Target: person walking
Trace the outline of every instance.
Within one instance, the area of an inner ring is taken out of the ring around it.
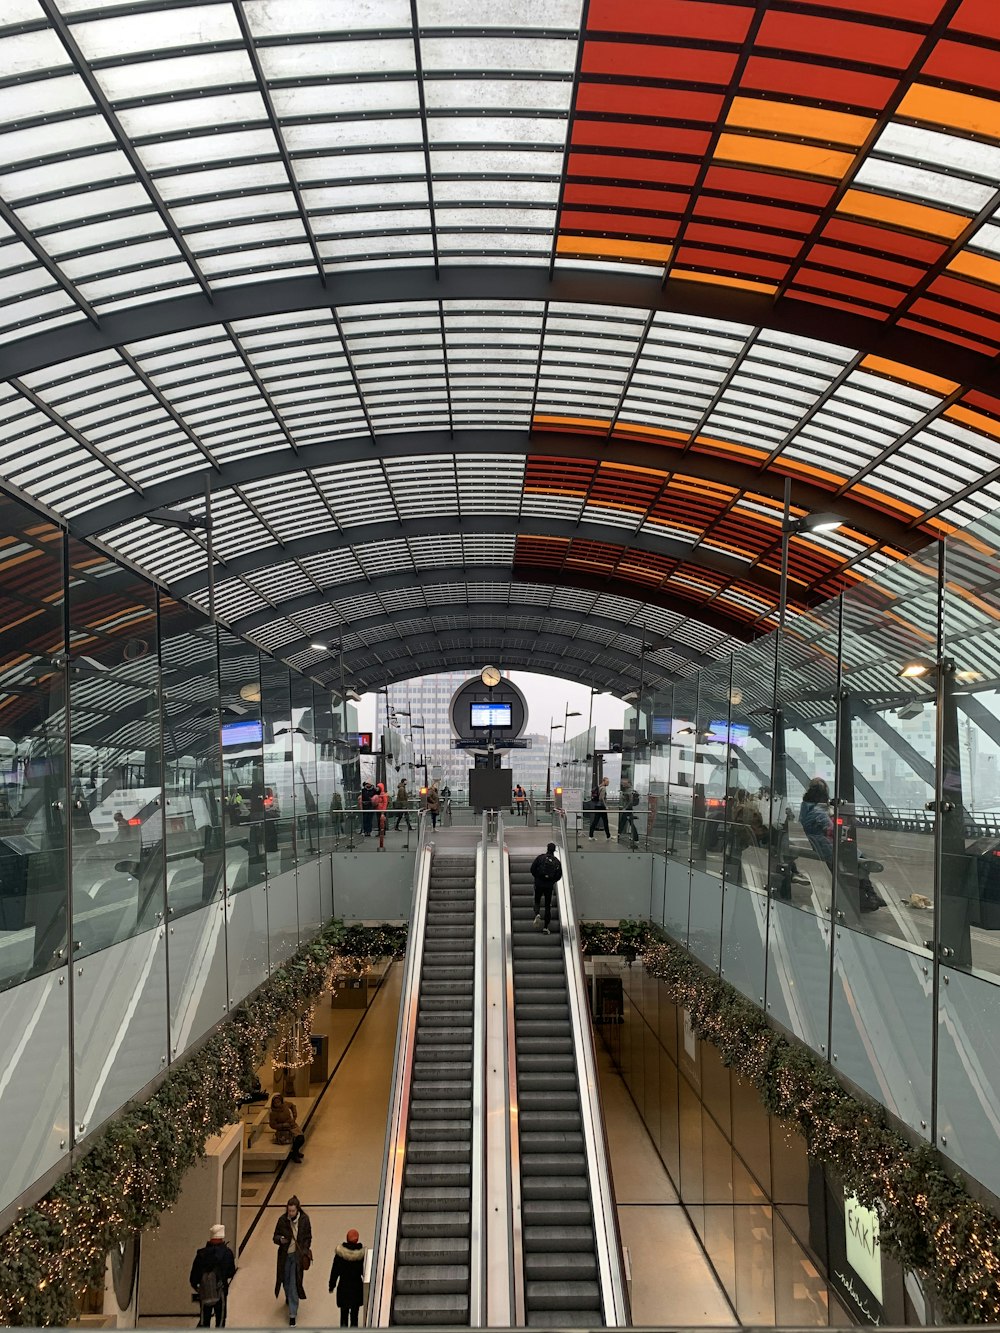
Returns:
[[[366,838],[371,836],[373,815],[372,810],[372,801],[375,790],[371,782],[366,780],[363,784],[359,796],[358,804],[362,812],[362,837]]]
[[[291,1144],[290,1160],[300,1164],[304,1159],[301,1151],[305,1137],[297,1121],[297,1109],[295,1103],[285,1100],[283,1095],[277,1094],[272,1098],[269,1114],[269,1127],[274,1131],[276,1144]]]
[[[426,796],[426,810],[430,814],[432,822],[432,828],[436,830],[438,817],[441,807],[440,795],[436,784],[432,784],[428,790]]]
[[[395,830],[399,831],[402,820],[405,818],[407,829],[412,830],[408,808],[409,804],[409,795],[407,781],[404,777],[398,784],[395,802],[395,807],[397,811]]]
[[[534,884],[534,901],[535,915],[533,923],[536,929],[542,929],[544,934],[550,934],[551,910],[552,898],[555,886],[562,876],[562,866],[555,854],[557,844],[549,842],[544,853],[535,858],[530,867],[530,871]],[[542,903],[544,899],[544,919],[542,915]]]
[[[276,1299],[284,1286],[290,1326],[295,1326],[300,1301],[306,1299],[302,1274],[312,1263],[312,1229],[308,1214],[302,1209],[298,1197],[294,1195],[287,1200],[285,1212],[278,1218],[272,1241],[278,1247],[276,1259],[276,1278],[274,1293]]]
[[[236,1272],[235,1258],[232,1249],[226,1244],[224,1224],[215,1224],[210,1229],[210,1238],[206,1245],[197,1251],[190,1272],[189,1281],[200,1308],[199,1327],[210,1327],[214,1315],[217,1328],[226,1325],[227,1302],[229,1286]]]
[[[343,797],[340,791],[334,791],[331,797],[330,806],[330,814],[331,832],[337,845],[341,839],[344,831]]]
[[[602,827],[609,841],[610,835],[604,787],[593,786],[591,795],[590,808],[592,815],[588,836],[589,840],[594,840],[595,828]]]
[[[340,1310],[340,1326],[345,1327],[357,1327],[359,1310],[363,1300],[363,1283],[365,1248],[360,1242],[358,1230],[351,1229],[346,1232],[346,1240],[336,1247],[329,1282],[330,1294],[337,1288],[337,1303]]]

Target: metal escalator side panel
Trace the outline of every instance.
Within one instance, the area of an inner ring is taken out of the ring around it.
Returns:
[[[379,1199],[373,1245],[374,1257],[366,1320],[369,1327],[389,1327],[395,1274],[398,1227],[408,1128],[414,1046],[423,957],[423,945],[431,867],[434,850],[424,822],[415,860],[413,894],[403,977]]]
[[[560,920],[570,1013],[579,1079],[581,1112],[605,1327],[625,1327],[631,1324],[625,1267],[597,1069],[596,1055],[583,959],[582,944],[572,891],[572,876],[564,827],[558,826],[557,837],[563,874],[560,884]]]
[[[495,1003],[495,1031],[490,1053],[495,1059],[497,1078],[489,1104],[501,1112],[492,1122],[492,1142],[490,1146],[491,1196],[496,1201],[501,1181],[503,1209],[490,1214],[495,1233],[490,1248],[491,1275],[489,1326],[525,1326],[525,1307],[520,1149],[518,1113],[512,926],[509,855],[505,842],[503,814],[499,813],[497,829],[497,874],[489,915],[496,936],[490,997]],[[498,1300],[493,1290],[502,1283],[503,1289]]]
[[[474,898],[474,959],[471,1157],[471,1189],[469,1283],[469,1323],[471,1327],[480,1327],[484,1324],[486,1272],[483,1252],[486,1244],[486,1184],[484,1167],[487,1105],[485,1101],[486,1053],[484,966],[486,943],[484,894],[486,877],[485,838],[481,838],[477,849]]]

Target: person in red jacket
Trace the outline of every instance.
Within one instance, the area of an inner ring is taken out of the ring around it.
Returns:
[[[388,806],[389,800],[384,783],[379,782],[371,801],[373,809],[377,812],[379,844],[378,842],[378,850],[384,850],[384,838],[387,822],[385,812]]]

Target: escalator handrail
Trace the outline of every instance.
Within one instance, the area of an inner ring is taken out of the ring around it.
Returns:
[[[434,845],[428,835],[429,822],[422,813],[414,872],[414,882],[391,1086],[391,1100],[387,1124],[380,1191],[373,1245],[374,1254],[366,1324],[376,1327],[388,1327],[390,1323],[396,1264],[397,1236],[405,1163],[415,1038],[423,958],[423,944],[430,876]]]
[[[504,1073],[504,1105],[508,1109],[505,1120],[507,1188],[505,1198],[509,1211],[508,1231],[510,1240],[509,1256],[511,1324],[522,1328],[525,1324],[525,1295],[518,1097],[514,993],[512,908],[508,849],[505,844],[504,814],[498,814],[497,840],[500,870],[500,925],[503,974],[504,1019],[506,1062]]]
[[[582,943],[573,899],[571,874],[564,821],[559,820],[555,829],[563,870],[559,899],[560,920],[567,974],[567,993],[577,1056],[582,1126],[590,1187],[600,1290],[606,1328],[630,1325],[630,1312],[622,1246],[610,1164],[610,1155],[597,1071],[597,1063],[582,952]]]
[[[484,1259],[486,1228],[486,1186],[484,1166],[486,1125],[485,1074],[486,1056],[484,982],[485,934],[484,902],[486,878],[486,817],[484,813],[480,841],[477,849],[474,898],[474,960],[470,1178],[469,1322],[470,1327],[482,1327],[486,1301],[486,1266]]]

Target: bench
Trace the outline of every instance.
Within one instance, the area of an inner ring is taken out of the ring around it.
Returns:
[[[265,1103],[262,1107],[253,1106],[245,1109],[255,1114],[243,1117],[244,1127],[243,1173],[275,1172],[288,1158],[291,1148],[289,1144],[278,1144],[274,1142],[273,1133],[268,1126],[269,1105]],[[295,1097],[295,1101],[300,1125],[304,1125],[314,1105],[316,1099],[312,1097]]]

